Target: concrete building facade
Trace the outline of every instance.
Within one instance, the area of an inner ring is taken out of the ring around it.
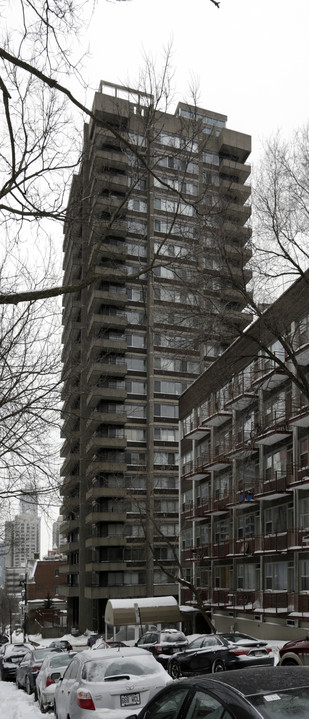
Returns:
[[[294,638],[308,633],[309,609],[309,271],[298,280],[245,331],[191,386],[180,398],[181,558],[187,576],[200,590],[204,603],[210,610],[217,630],[228,631],[232,628],[252,635],[277,639]],[[182,590],[181,602],[194,605],[194,596],[187,590]]]
[[[228,346],[235,335],[235,326],[244,327],[249,320],[241,290],[251,277],[246,265],[250,257],[248,219],[250,215],[249,157],[251,146],[250,137],[226,128],[226,116],[180,102],[174,114],[155,110],[152,96],[105,82],[94,97],[93,119],[84,129],[83,157],[79,174],[74,176],[64,232],[64,284],[85,280],[85,288],[63,298],[63,399],[62,534],[65,538],[61,549],[67,556],[67,598],[75,627],[101,629],[107,599],[178,594],[177,584],[155,562],[163,563],[172,570],[175,563],[171,546],[178,547],[178,396],[210,362]],[[239,291],[230,278],[238,278]],[[86,286],[87,277],[93,281]]]

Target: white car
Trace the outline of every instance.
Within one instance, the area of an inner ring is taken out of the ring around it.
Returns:
[[[76,654],[66,671],[63,677],[56,686],[54,701],[54,712],[57,719],[89,719],[89,710],[96,710],[97,719],[123,719],[133,713],[137,713],[156,693],[160,689],[164,687],[172,681],[166,671],[152,655],[144,650],[134,647],[121,647],[108,649],[86,650]]]
[[[36,681],[35,695],[38,700],[40,710],[43,713],[47,712],[50,707],[53,708],[55,690],[57,682],[62,678],[67,667],[77,652],[58,652],[56,653],[51,653],[45,657],[40,670],[37,676]]]

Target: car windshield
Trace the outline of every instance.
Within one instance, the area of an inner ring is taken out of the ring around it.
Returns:
[[[110,676],[124,675],[139,676],[163,672],[160,664],[153,660],[152,656],[146,657],[139,658],[129,657],[124,659],[120,658],[116,658],[112,661],[109,659],[104,660],[87,662],[83,669],[82,678],[90,682],[98,682],[103,681]]]
[[[291,717],[297,717],[297,719],[307,719],[309,714],[309,687],[306,687],[289,690],[277,691],[270,694],[252,696],[248,697],[253,706],[257,708],[262,716],[266,719],[291,719]]]

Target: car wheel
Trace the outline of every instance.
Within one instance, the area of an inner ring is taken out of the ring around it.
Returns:
[[[3,669],[2,667],[1,672],[1,679],[2,681],[6,681],[6,674]]]
[[[171,661],[168,667],[168,672],[173,679],[178,679],[181,675],[182,674],[180,665],[178,661],[174,660],[175,661]]]
[[[42,713],[46,713],[47,711],[47,709],[43,703],[40,694],[38,697],[39,708],[41,712]]]
[[[21,689],[21,686],[17,678],[17,677],[16,675],[15,681],[16,687],[19,689]]]
[[[281,665],[284,666],[290,665],[293,666],[299,665],[298,664],[295,659],[289,658],[287,659],[282,661]]]
[[[25,684],[25,688],[28,695],[31,695],[32,691],[31,685],[30,683],[30,679],[28,675],[26,677]]]
[[[212,668],[212,673],[214,673],[221,672],[225,670],[225,667],[223,661],[219,660],[217,660],[213,663]]]

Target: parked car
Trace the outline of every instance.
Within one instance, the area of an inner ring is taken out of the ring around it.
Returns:
[[[162,690],[137,714],[131,713],[130,719],[196,719],[260,719],[291,719],[291,717],[304,718],[309,716],[309,686],[308,669],[304,667],[279,667],[259,667],[240,670],[236,672],[226,672],[205,677],[199,676],[180,680]]]
[[[36,678],[36,683],[35,694],[38,701],[41,712],[44,713],[48,711],[48,709],[53,707],[55,690],[57,682],[62,678],[67,667],[77,652],[51,652],[44,658],[39,672]]]
[[[35,689],[36,678],[44,659],[48,654],[60,652],[64,650],[48,647],[36,647],[33,648],[25,654],[16,669],[16,677],[15,679],[17,688],[24,688],[28,694],[32,694]]]
[[[54,712],[57,719],[89,719],[89,710],[96,710],[100,719],[104,717],[116,719],[123,719],[131,714],[135,708],[141,709],[156,692],[172,681],[165,670],[152,656],[141,649],[132,647],[97,650],[86,650],[77,653],[66,670],[63,677],[56,686],[54,701]]]
[[[51,648],[56,648],[67,651],[73,651],[73,648],[70,642],[66,640],[53,640],[49,646]]]
[[[31,646],[30,644],[22,643],[18,643],[14,644],[10,643],[6,643],[1,646],[0,651],[0,676],[3,681],[10,680],[15,680],[16,674],[16,669],[20,662],[23,658],[26,653],[28,653]]]
[[[196,674],[215,673],[223,671],[227,669],[240,669],[244,667],[252,666],[265,665],[269,666],[274,665],[274,656],[270,647],[267,646],[267,642],[252,639],[234,642],[230,640],[233,634],[218,633],[202,635],[196,638],[182,651],[175,654],[169,658],[168,665],[168,672],[175,680],[181,676],[188,676]]]
[[[146,632],[138,641],[135,646],[148,650],[155,656],[166,669],[170,656],[176,652],[188,646],[188,640],[184,634],[184,633],[175,629],[167,629],[163,631],[158,631],[160,630]]]
[[[309,635],[308,635],[302,639],[293,640],[286,643],[283,646],[279,651],[279,665],[305,665],[309,666]]]

